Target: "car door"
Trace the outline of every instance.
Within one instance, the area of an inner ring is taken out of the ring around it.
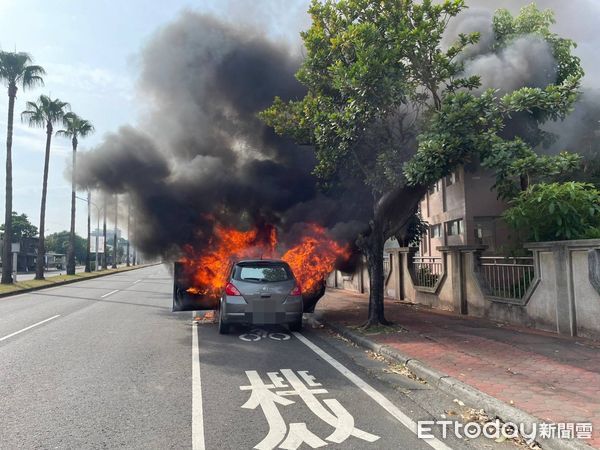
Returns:
[[[186,271],[182,262],[174,262],[174,269],[173,304],[172,311],[189,311],[214,310],[218,308],[219,298],[216,296],[197,294],[187,291],[193,284],[190,279],[189,275]]]

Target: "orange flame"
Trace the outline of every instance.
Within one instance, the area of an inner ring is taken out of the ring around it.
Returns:
[[[214,235],[209,242],[208,248],[198,255],[191,246],[185,249],[187,255],[182,260],[193,283],[187,292],[198,294],[218,295],[225,286],[229,274],[230,264],[234,261],[245,258],[280,258],[288,263],[301,286],[303,292],[311,292],[317,289],[326,277],[333,270],[337,259],[349,259],[351,250],[330,238],[324,228],[315,224],[308,224],[298,244],[288,249],[282,256],[277,252],[278,240],[275,227],[269,226],[262,230],[254,229],[247,231],[241,231],[219,225],[215,226]]]
[[[303,237],[300,243],[292,248],[285,252],[281,259],[285,261],[289,264],[304,292],[312,292],[317,289],[322,281],[329,273],[333,271],[336,261],[342,258],[347,260],[350,256],[350,252],[347,247],[343,247],[333,240],[328,237],[324,228],[311,223],[308,227],[309,235]]]

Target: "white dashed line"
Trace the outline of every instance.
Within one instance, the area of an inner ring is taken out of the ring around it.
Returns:
[[[23,332],[45,323],[58,317],[60,317],[60,315],[56,315],[54,316],[34,324],[15,332],[1,338],[0,337],[0,342],[10,338]]]
[[[117,290],[114,290],[101,296],[101,298],[104,298],[109,296],[117,292],[119,292],[118,288]]]

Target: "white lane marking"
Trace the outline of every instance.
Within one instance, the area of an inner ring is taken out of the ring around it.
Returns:
[[[142,281],[143,280],[139,279],[135,281],[134,280],[133,284],[136,284]]]
[[[294,336],[337,370],[376,402],[407,428],[416,435],[417,433],[417,424],[384,396],[328,354],[315,344],[298,332],[293,332]],[[436,450],[448,450],[452,449],[436,438],[424,439],[426,443]]]
[[[115,289],[117,290],[114,290],[101,296],[101,298],[104,298],[109,296],[119,291],[119,289]]]
[[[47,319],[46,319],[34,324],[15,332],[1,338],[0,337],[0,342],[5,340],[16,335],[47,322],[54,319],[58,317],[60,317],[60,315],[56,315]]]
[[[205,448],[204,427],[203,420],[202,397],[199,354],[197,322],[192,327],[192,450],[204,450]]]

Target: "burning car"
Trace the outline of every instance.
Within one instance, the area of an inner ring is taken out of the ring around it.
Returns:
[[[325,294],[325,279],[339,260],[346,261],[350,255],[349,249],[330,238],[324,228],[314,224],[308,224],[294,244],[285,246],[279,244],[276,229],[272,227],[242,231],[217,225],[209,245],[197,250],[191,247],[187,248],[181,260],[175,263],[173,301],[173,311],[196,310],[219,310],[222,315],[223,323],[222,331],[226,331],[229,324],[234,322],[257,323],[287,323],[299,330],[302,312],[312,313],[318,301]],[[265,300],[254,302],[259,299],[262,291]]]
[[[300,286],[288,264],[280,260],[242,260],[233,265],[219,305],[219,333],[226,334],[231,323],[258,324],[289,324],[291,331],[301,331],[302,324],[303,305]]]

